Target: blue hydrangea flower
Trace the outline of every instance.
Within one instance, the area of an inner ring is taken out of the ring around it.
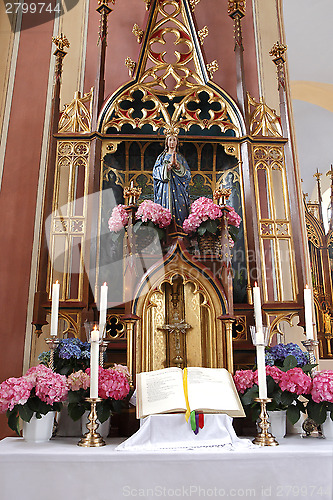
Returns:
[[[81,355],[80,341],[81,340],[73,338],[75,339],[63,339],[59,344],[59,357],[65,359],[69,359],[72,357],[76,357],[74,358],[80,359]]]
[[[269,356],[265,364],[282,364],[284,360],[287,356],[292,355],[296,358],[298,367],[301,367],[309,363],[309,354],[301,350],[301,349],[297,344],[293,343],[283,344],[281,343],[269,348],[266,352],[266,356]]]
[[[275,359],[274,358],[272,354],[268,351],[266,351],[265,354],[265,364],[271,366],[275,365],[274,364]]]

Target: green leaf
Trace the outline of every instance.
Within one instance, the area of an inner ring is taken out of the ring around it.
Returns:
[[[287,409],[287,418],[293,425],[299,420],[300,416],[300,409],[295,405],[290,405]]]
[[[283,363],[282,371],[287,371],[290,369],[297,367],[297,360],[294,355],[290,355],[286,357]]]
[[[287,391],[283,391],[281,395],[281,404],[285,406],[287,406],[291,405],[294,400],[296,399],[297,395],[291,393]]]
[[[241,396],[241,400],[244,406],[245,405],[246,406],[252,404],[253,400],[259,396],[258,388],[259,387],[255,384],[242,395]]]
[[[218,226],[215,220],[207,220],[205,226],[206,224],[206,227],[207,231],[213,234],[216,234],[218,227]]]
[[[75,403],[69,403],[68,406],[68,413],[70,417],[73,421],[76,421],[80,419],[86,410],[85,406]]]
[[[319,365],[316,364],[307,364],[303,366],[302,369],[304,373],[309,374],[312,370],[314,368]]]
[[[30,422],[34,412],[29,407],[27,403],[26,404],[18,406],[19,415],[23,421]]]
[[[316,423],[318,425],[320,425],[325,422],[327,416],[327,412],[326,405],[324,402],[320,403],[314,403],[313,401],[309,401],[307,405],[307,411],[309,418],[313,419]]]
[[[100,422],[101,423],[105,422],[109,417],[111,412],[110,413],[110,408],[108,404],[103,404],[104,402],[100,403],[99,402],[96,406],[96,410],[98,419]]]
[[[268,375],[266,378],[267,380],[267,388],[268,394],[272,394],[276,387],[276,384],[274,380],[271,376]]]
[[[8,421],[8,426],[19,436],[20,436],[19,421],[19,417],[17,407],[13,407],[15,408],[11,411],[8,410],[6,414]]]

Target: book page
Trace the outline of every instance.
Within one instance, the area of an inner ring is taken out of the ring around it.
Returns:
[[[150,414],[163,413],[175,411],[186,411],[186,405],[183,387],[183,371],[179,368],[174,367],[150,372],[143,372],[137,375],[137,418],[141,418]]]
[[[241,416],[245,416],[245,414],[231,375],[226,369],[211,368],[188,367],[188,394],[190,409],[214,413],[226,413],[232,417]]]

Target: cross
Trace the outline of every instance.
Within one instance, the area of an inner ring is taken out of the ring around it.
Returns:
[[[173,317],[173,323],[167,324],[162,325],[159,329],[164,330],[170,334],[174,334],[174,338],[176,355],[172,360],[176,366],[182,368],[184,364],[184,357],[181,356],[181,339],[180,334],[186,334],[187,329],[191,328],[191,325],[187,324],[184,320],[180,320],[177,311]]]

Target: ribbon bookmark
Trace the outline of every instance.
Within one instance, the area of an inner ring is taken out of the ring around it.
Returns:
[[[187,374],[187,368],[184,368],[183,373],[183,383],[184,393],[186,405],[186,410],[185,417],[187,422],[188,422],[191,414],[191,412],[188,399],[188,393]],[[191,419],[192,421],[192,416]]]

